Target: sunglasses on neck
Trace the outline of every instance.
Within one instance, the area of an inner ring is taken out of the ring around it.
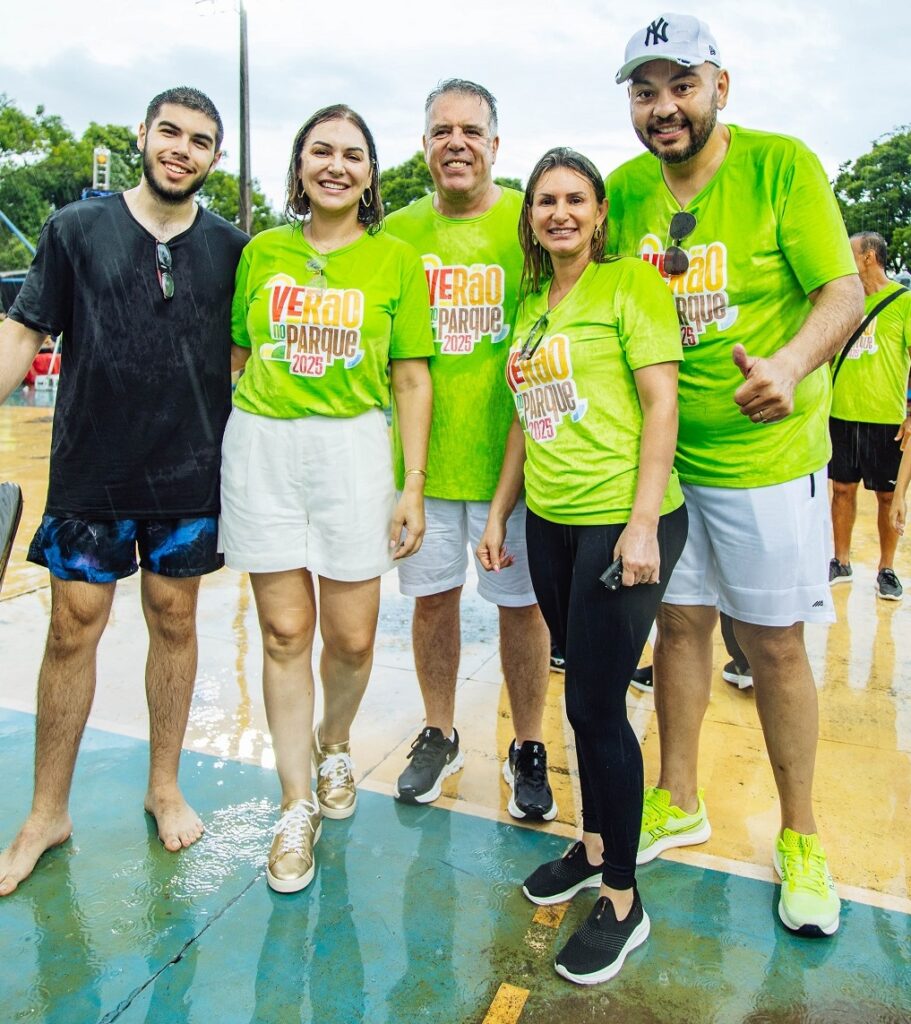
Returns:
[[[679,276],[686,273],[689,268],[690,262],[688,254],[679,244],[695,230],[697,223],[695,216],[687,211],[680,211],[672,217],[669,228],[668,235],[672,244],[666,247],[664,255],[664,271],[669,276]]]
[[[156,258],[158,282],[164,299],[169,300],[173,297],[175,289],[175,283],[172,269],[173,263],[171,251],[165,243],[156,241]]]

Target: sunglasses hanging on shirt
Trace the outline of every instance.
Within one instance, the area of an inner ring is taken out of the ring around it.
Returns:
[[[672,244],[667,247],[664,254],[664,271],[669,276],[679,276],[686,273],[689,268],[689,257],[686,251],[679,244],[695,230],[697,223],[695,216],[687,211],[678,211],[671,220],[668,234]]]

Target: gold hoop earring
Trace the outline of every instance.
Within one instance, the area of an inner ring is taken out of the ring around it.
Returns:
[[[540,246],[540,244],[539,240],[536,235],[532,234],[532,244],[535,248]]]
[[[297,193],[297,198],[305,198],[306,194],[304,190],[303,182],[299,180],[298,184]]]
[[[604,235],[604,229],[603,224],[599,224],[594,231],[593,235],[593,239],[596,243],[600,243]]]
[[[373,195],[372,190],[369,186],[363,192],[360,200],[365,209],[369,209],[372,205],[373,201]],[[369,199],[367,197],[369,192]]]

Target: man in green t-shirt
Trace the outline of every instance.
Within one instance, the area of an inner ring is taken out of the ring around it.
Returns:
[[[401,592],[414,597],[413,642],[415,666],[425,706],[426,726],[413,743],[408,765],[397,781],[396,797],[405,802],[430,803],[440,795],[442,779],[461,768],[463,758],[454,724],[456,683],[460,654],[460,598],[468,564],[468,545],[474,552],[486,524],[489,505],[495,491],[514,409],[504,378],[523,264],[516,230],[522,210],[522,193],[496,185],[491,174],[499,143],[495,99],[485,88],[467,80],[449,79],[432,91],[425,104],[424,154],[436,191],[387,217],[387,230],[408,242],[422,254],[431,297],[436,353],[430,362],[434,394],[425,494],[426,530],[421,551],[398,567]],[[508,808],[513,817],[550,820],[558,813],[547,778],[542,719],[548,677],[549,639],[528,574],[524,537],[524,504],[520,502],[508,526],[514,565],[498,574],[479,572],[478,592],[499,609],[501,665],[509,695],[515,734],[502,770],[511,790]],[[398,431],[394,430],[397,482],[401,487],[404,469]]]
[[[876,492],[880,554],[876,584],[876,596],[888,600],[901,601],[904,590],[892,567],[899,537],[888,519],[899,466],[903,440],[911,436],[911,417],[907,416],[906,396],[911,360],[911,293],[885,275],[888,251],[882,235],[871,231],[853,235],[850,242],[865,294],[865,317],[891,296],[891,301],[874,316],[844,358],[834,381],[830,425],[833,454],[828,473],[833,483],[832,514],[835,552],[829,567],[829,581],[833,585],[853,580],[850,558],[851,537],[856,514],[857,490],[861,478],[866,489]]]
[[[757,703],[781,803],[781,825],[773,860],[783,880],[778,911],[783,922],[798,933],[831,934],[838,928],[840,904],[817,836],[811,800],[817,733],[816,689],[803,642],[803,622],[833,620],[827,576],[829,519],[825,469],[829,454],[827,419],[830,389],[826,364],[861,318],[862,296],[843,223],[824,172],[815,156],[795,139],[720,124],[716,114],[727,102],[730,82],[709,27],[691,16],[665,13],[633,36],[615,81],[628,84],[633,128],[648,152],[621,166],[608,177],[610,246],[615,253],[638,254],[662,271],[675,298],[685,355],[679,382],[680,424],[676,464],[690,516],[688,543],[670,579],[659,617],[655,664],[655,695],[663,758],[657,787],[647,789],[638,862],[649,861],[667,848],[705,841],[711,832],[696,775],[699,735],[711,688],[712,636],[720,610],[730,615],[753,670]]]

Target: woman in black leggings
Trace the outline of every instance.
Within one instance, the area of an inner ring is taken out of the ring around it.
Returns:
[[[619,971],[628,952],[647,939],[649,924],[634,882],[643,800],[643,773],[640,746],[626,716],[625,696],[672,569],[686,541],[687,519],[680,486],[672,469],[677,429],[677,366],[682,357],[677,318],[671,294],[655,269],[638,258],[604,257],[605,198],[602,178],[589,160],[571,150],[559,149],[546,153],[529,178],[520,235],[525,255],[524,296],[507,367],[507,382],[515,395],[517,413],[478,557],[489,571],[504,571],[510,563],[504,524],[525,483],[528,510],[527,542],[534,589],[552,636],[566,655],[566,708],[575,733],[583,802],[583,837],[559,860],[542,865],[524,882],[523,891],[534,903],[557,903],[586,888],[601,888],[590,915],[555,958],[556,971],[573,982],[588,984],[606,980]]]

